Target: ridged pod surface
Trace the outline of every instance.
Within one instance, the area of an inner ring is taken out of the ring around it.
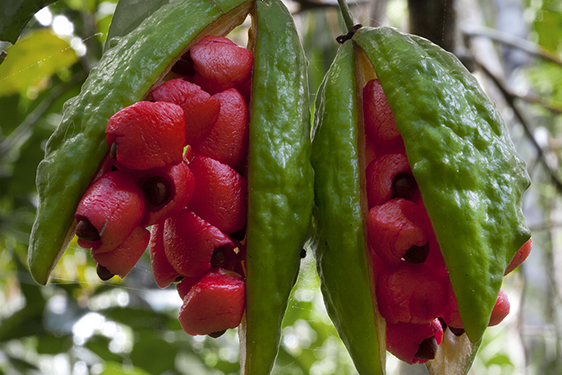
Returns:
[[[309,229],[313,203],[313,173],[310,161],[310,115],[308,103],[307,62],[291,14],[280,1],[257,1],[251,32],[254,54],[254,71],[252,81],[252,91],[248,169],[248,213],[247,236],[247,297],[246,320],[242,348],[246,350],[242,365],[243,373],[256,375],[267,374],[271,371],[276,354],[281,332],[281,325],[291,290],[296,280],[300,263],[300,253]]]

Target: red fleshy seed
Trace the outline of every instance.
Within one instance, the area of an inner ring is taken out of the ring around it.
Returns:
[[[192,196],[195,184],[194,177],[190,169],[185,162],[175,165],[152,169],[140,174],[137,180],[143,191],[147,204],[146,213],[142,223],[147,226],[160,222],[176,214],[185,208]],[[164,185],[164,191],[160,190],[160,184]],[[159,198],[162,202],[156,202]],[[155,191],[156,195],[152,194]],[[158,205],[156,203],[163,203]],[[161,195],[157,194],[164,193]]]
[[[447,299],[447,283],[439,276],[432,272],[430,268],[422,264],[414,265],[405,263],[400,266],[383,270],[378,276],[376,286],[376,297],[380,313],[388,322],[395,323],[399,322],[420,324],[430,322],[442,315]]]
[[[363,105],[365,129],[366,133],[375,144],[377,155],[381,155],[391,153],[404,153],[404,146],[402,138],[397,128],[393,114],[379,80],[375,79],[368,82],[363,90]]]
[[[453,289],[451,285],[449,285],[447,300],[445,308],[443,312],[442,317],[446,323],[450,328],[463,329],[464,331],[464,326],[461,319],[459,311],[458,305]]]
[[[230,88],[239,88],[251,78],[253,59],[251,52],[247,49],[238,45],[227,38],[215,36],[207,36],[190,49],[190,55],[194,63],[194,68],[196,72],[194,76],[194,83],[198,84],[206,91],[213,94],[223,91]]]
[[[163,83],[162,85],[153,90],[151,94],[154,100],[168,102],[179,105],[184,110],[185,134],[185,143],[193,146],[199,144],[203,139],[209,135],[219,117],[220,105],[220,101],[203,90],[197,85],[181,79],[173,79]]]
[[[200,143],[194,146],[195,153],[212,158],[230,166],[237,170],[241,170],[246,163],[249,131],[249,113],[243,97],[236,89],[228,89],[212,96],[220,102],[220,109],[219,116],[214,126],[208,136]]]
[[[410,201],[403,199],[393,199],[380,206],[376,206],[370,209],[367,220],[368,238],[370,245],[380,258],[388,264],[394,266],[400,265],[404,256],[414,246],[422,247],[426,245],[430,238],[426,230],[427,226],[425,221],[429,221],[422,207]]]
[[[117,275],[123,278],[132,270],[144,252],[149,242],[150,232],[143,227],[137,227],[125,241],[119,246],[111,251],[102,253],[91,252],[92,257],[112,274]]]
[[[410,168],[407,157],[403,154],[388,154],[377,158],[368,164],[366,171],[366,185],[369,208],[374,206],[383,204],[393,198],[397,198],[396,194],[401,195],[400,197],[415,201],[419,194],[417,184],[413,187],[410,183],[406,189],[398,188],[396,181],[397,177],[407,173],[411,176],[410,172]]]
[[[510,262],[504,274],[505,275],[509,274],[511,272],[525,261],[525,260],[529,255],[532,249],[532,241],[530,238],[518,251],[514,256]]]
[[[112,250],[121,244],[140,223],[145,212],[145,205],[142,193],[132,177],[121,171],[114,171],[103,175],[90,186],[82,198],[76,210],[75,217],[78,222],[86,220],[99,232],[100,239],[91,244],[95,251],[100,253]]]
[[[181,276],[169,262],[166,256],[164,248],[164,239],[163,235],[164,231],[164,224],[154,224],[151,229],[149,244],[149,251],[153,275],[156,283],[160,288],[165,288],[175,281]]]
[[[400,323],[386,323],[386,349],[395,356],[401,360],[410,364],[419,363],[424,363],[431,357],[432,351],[434,355],[437,345],[441,344],[443,336],[443,329],[437,318],[431,322],[422,324]]]
[[[183,160],[183,149],[185,138],[185,127],[183,111],[181,107],[172,103],[140,101],[119,111],[110,118],[106,131],[108,144],[112,147],[115,141],[116,145],[116,158],[124,167],[135,170],[143,170],[177,164]]]
[[[227,165],[208,157],[197,155],[190,164],[190,168],[193,173],[195,181],[193,196],[188,204],[189,208],[202,218],[225,233],[231,233],[239,231],[246,225],[247,207],[247,181],[231,167]]]
[[[213,226],[191,211],[186,209],[168,219],[164,223],[164,248],[167,259],[177,272],[181,275],[189,277],[202,277],[211,267],[211,261],[214,250],[218,247],[223,246],[229,246],[233,249],[236,247],[229,237]]]
[[[183,300],[183,304],[180,310],[179,320],[184,331],[191,335],[201,335],[210,334],[237,327],[241,321],[245,305],[245,282],[239,274],[219,268],[213,268],[198,282],[193,285]]]
[[[502,322],[509,313],[510,309],[510,303],[507,295],[504,290],[500,288],[497,299],[492,311],[489,323],[489,326],[494,326]]]

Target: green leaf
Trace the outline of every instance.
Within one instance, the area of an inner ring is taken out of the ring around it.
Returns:
[[[64,352],[68,351],[72,346],[72,338],[70,335],[61,337],[50,334],[45,334],[37,337],[38,342],[37,346],[37,350],[38,354],[50,354],[55,355]]]
[[[134,346],[133,350],[131,353],[130,358],[135,365],[153,374],[161,374],[174,367],[174,364],[177,352],[177,347],[162,339],[156,335],[154,331],[141,331],[139,339]]]
[[[0,40],[15,43],[24,27],[37,11],[57,0],[9,0],[9,1],[0,1]]]
[[[113,38],[123,36],[135,29],[146,18],[162,6],[169,3],[169,0],[155,0],[151,1],[137,0],[120,0],[118,3],[111,23],[106,41],[105,49],[109,48],[109,41]]]
[[[150,375],[150,374],[136,367],[132,366],[123,366],[117,363],[113,362],[107,362],[105,370],[100,375]],[[156,358],[153,360],[157,360]]]
[[[77,55],[67,42],[57,36],[47,29],[31,31],[27,36],[18,43],[7,50],[8,55],[0,67],[0,96],[10,95],[19,92],[23,92],[29,88],[41,89],[38,86],[45,83],[45,79],[69,67],[78,60]]]
[[[121,362],[125,359],[117,354],[110,351],[109,346],[110,341],[107,337],[99,335],[94,335],[93,337],[89,338],[85,346],[87,348],[97,355],[105,361],[114,363]]]
[[[137,331],[144,329],[155,330],[163,329],[170,319],[167,315],[145,309],[138,309],[127,307],[122,308],[111,308],[103,311],[103,315],[108,319],[113,321],[127,325]]]

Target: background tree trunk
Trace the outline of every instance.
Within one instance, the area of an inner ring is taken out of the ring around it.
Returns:
[[[439,45],[446,50],[453,52],[454,50],[457,32],[456,21],[455,0],[408,0],[409,16],[410,28],[409,32],[426,38]]]

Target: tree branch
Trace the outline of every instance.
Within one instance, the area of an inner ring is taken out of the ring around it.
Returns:
[[[555,170],[552,169],[547,162],[545,152],[536,140],[528,123],[518,108],[515,103],[517,96],[513,95],[507,88],[503,81],[486,68],[486,66],[476,58],[475,61],[486,75],[491,78],[502,94],[508,104],[512,109],[515,116],[522,126],[526,135],[537,152],[537,157],[546,170],[557,190],[557,191],[562,192],[562,182]]]

